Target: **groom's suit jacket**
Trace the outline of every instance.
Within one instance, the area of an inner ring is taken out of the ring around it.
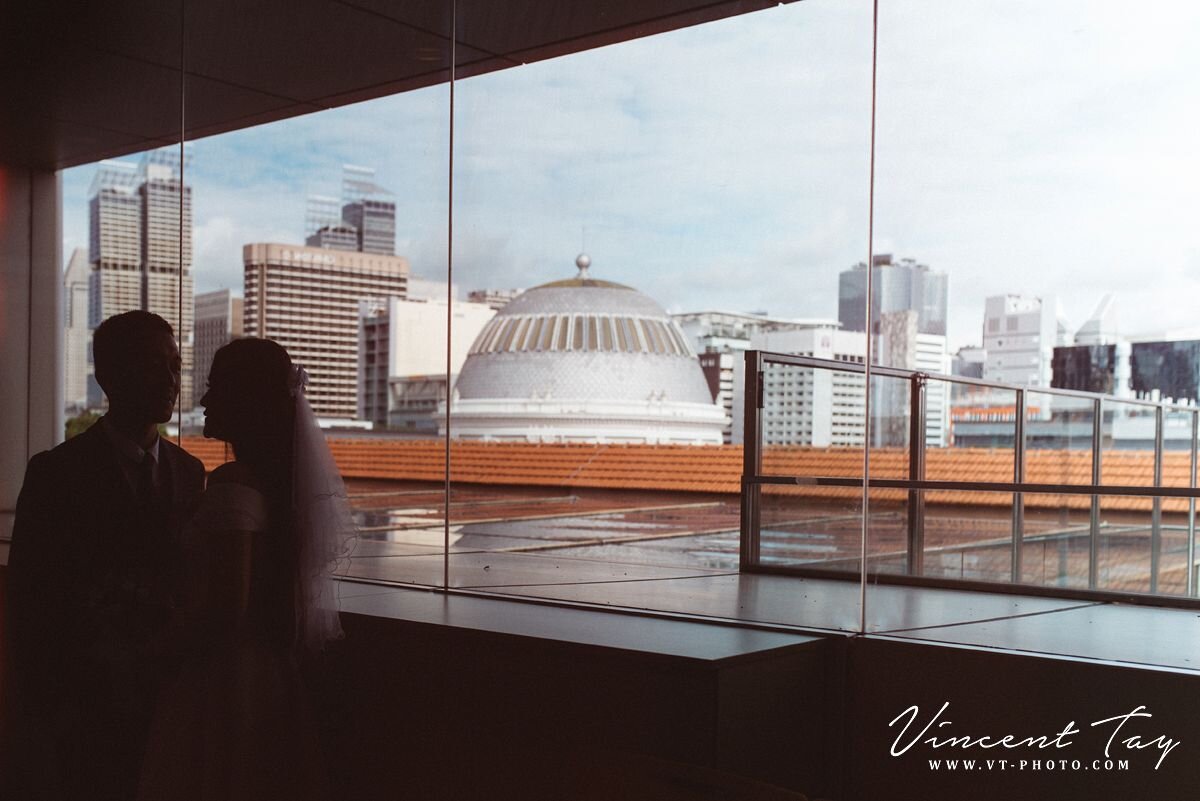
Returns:
[[[16,703],[9,703],[10,745],[23,756],[15,768],[35,780],[21,792],[52,797],[122,798],[134,788],[154,699],[166,669],[164,636],[177,600],[181,562],[180,532],[204,488],[203,464],[162,437],[158,449],[158,486],[152,499],[139,499],[122,471],[116,447],[98,422],[80,435],[30,459],[17,505],[7,572],[6,634]]]

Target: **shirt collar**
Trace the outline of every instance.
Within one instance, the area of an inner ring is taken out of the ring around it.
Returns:
[[[159,449],[160,437],[156,434],[154,441],[148,449],[144,449],[116,429],[105,416],[100,419],[99,424],[109,440],[121,455],[132,462],[140,464],[148,453],[156,465],[159,460]]]

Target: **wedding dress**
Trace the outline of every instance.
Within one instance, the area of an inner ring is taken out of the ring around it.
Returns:
[[[279,532],[272,530],[267,501],[257,489],[240,482],[211,483],[183,537],[187,568],[185,607],[177,626],[184,656],[177,677],[162,692],[152,727],[138,801],[243,801],[277,799],[305,801],[328,798],[317,734],[294,656],[295,617],[290,587],[281,586]]]

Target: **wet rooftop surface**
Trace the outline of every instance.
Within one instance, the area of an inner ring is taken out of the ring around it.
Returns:
[[[442,587],[445,569],[451,587],[488,594],[741,621],[818,631],[851,632],[860,629],[861,595],[858,582],[738,573],[739,509],[736,496],[669,492],[464,485],[452,487],[448,529],[449,565],[441,554],[447,535],[443,486],[430,483],[351,479],[348,486],[363,532],[343,576],[405,586]],[[870,584],[866,591],[868,633],[938,642],[984,646],[1200,671],[1200,615],[1193,611],[1157,609],[1019,595]],[[763,557],[768,564],[815,564],[844,569],[848,578],[857,578],[862,523],[855,507],[839,502],[822,505],[808,498],[764,510]],[[932,510],[927,519],[926,572],[944,576],[1009,582],[1010,522],[1002,516]],[[1087,549],[1074,520],[1052,519],[1028,521],[1023,574],[1027,582],[1059,586],[1086,586]],[[1101,568],[1112,589],[1145,583],[1145,525],[1114,521],[1101,547]],[[882,570],[899,569],[904,533],[903,513],[880,505],[871,522],[871,557]],[[342,582],[343,601],[360,611],[395,603],[388,587]],[[1169,567],[1180,537],[1167,533],[1163,566]]]

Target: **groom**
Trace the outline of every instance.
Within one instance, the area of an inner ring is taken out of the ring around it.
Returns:
[[[17,506],[8,567],[8,622],[10,661],[15,687],[9,764],[3,767],[6,797],[36,799],[132,799],[135,793],[156,693],[169,667],[164,640],[173,607],[177,604],[181,527],[204,486],[203,464],[158,434],[157,425],[170,419],[180,387],[181,362],[171,326],[162,317],[143,311],[131,311],[105,320],[93,333],[95,377],[108,398],[109,412],[84,433],[30,460]]]

